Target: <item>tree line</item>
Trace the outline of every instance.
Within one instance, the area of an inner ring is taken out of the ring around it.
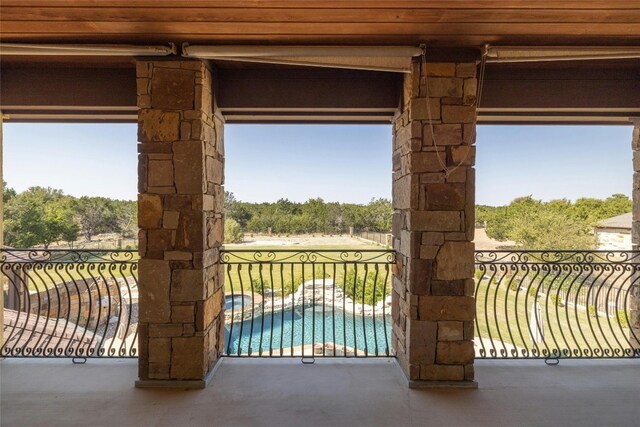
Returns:
[[[95,235],[103,233],[116,233],[125,238],[137,236],[137,203],[133,201],[115,200],[103,197],[74,197],[66,194],[61,190],[48,187],[32,187],[19,194],[3,182],[4,220],[4,229],[5,245],[13,247],[30,247],[43,246],[47,249],[53,242],[65,242],[71,245],[81,237],[90,242]]]
[[[226,219],[235,221],[244,232],[257,233],[265,233],[269,231],[279,234],[303,234],[307,233],[338,234],[348,233],[350,227],[359,230],[386,232],[391,231],[392,208],[391,201],[383,198],[373,199],[366,205],[349,203],[327,202],[320,198],[313,198],[301,203],[283,199],[270,203],[250,203],[237,200],[232,192],[225,192],[225,207]]]
[[[137,235],[137,202],[117,200],[102,197],[75,197],[63,194],[63,190],[33,186],[20,194],[5,185],[3,193],[5,245],[16,247],[48,246],[55,242],[66,242],[71,245],[81,237],[88,242],[97,234],[116,233],[125,238]],[[591,249],[598,247],[593,225],[601,220],[632,211],[632,201],[625,195],[615,194],[605,199],[581,198],[574,202],[564,199],[545,202],[529,196],[517,198],[507,205],[495,207],[484,205],[476,205],[476,227],[484,227],[488,236],[499,241],[514,241],[519,248],[544,250]],[[303,202],[294,202],[284,198],[272,203],[250,203],[237,200],[232,192],[225,192],[224,206],[226,215],[225,232],[227,242],[241,241],[244,233],[309,234],[346,234],[350,229],[383,232],[390,232],[393,212],[391,201],[382,198],[374,199],[365,204],[326,202],[320,198],[313,198]]]
[[[478,227],[484,227],[488,236],[499,241],[509,240],[515,242],[517,246],[523,249],[540,250],[596,249],[597,239],[594,233],[594,227],[596,223],[605,219],[632,211],[632,201],[624,194],[615,194],[603,200],[592,198],[581,198],[573,202],[563,199],[544,202],[529,196],[517,198],[507,205],[496,207],[481,205],[476,206],[476,222]]]
[[[90,242],[96,234],[109,233],[119,233],[123,238],[134,237],[137,232],[137,203],[133,201],[114,200],[109,198],[84,196],[77,198],[66,194],[61,190],[48,187],[32,187],[19,194],[4,183],[3,199],[5,207],[4,214],[4,226],[5,244],[12,247],[31,247],[40,246],[49,247],[52,243],[65,242],[71,245],[80,238]],[[310,199],[302,203],[281,199],[274,203],[251,203],[238,201],[231,192],[225,192],[226,229],[227,242],[241,241],[243,232],[257,233],[298,234],[312,233],[333,234],[349,233],[349,228],[385,232],[391,231],[392,203],[386,199],[372,199],[367,205],[327,202],[319,198]]]

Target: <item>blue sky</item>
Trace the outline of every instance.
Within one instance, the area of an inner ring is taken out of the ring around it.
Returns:
[[[628,126],[479,126],[478,131],[476,168],[477,204],[502,205],[519,196],[530,195],[543,200],[566,198],[572,200],[582,197],[604,198],[616,193],[631,195],[633,174],[631,142],[633,128]]]
[[[251,202],[274,201],[280,198],[303,201],[311,197],[321,197],[328,201],[365,203],[374,197],[391,197],[391,127],[379,125],[361,126],[227,125],[225,129],[226,186],[238,199]],[[478,131],[477,154],[477,204],[503,205],[518,196],[529,195],[542,199],[590,197],[604,198],[614,193],[631,194],[632,169],[630,144],[632,127],[626,126],[479,126]],[[97,195],[121,199],[136,199],[137,189],[136,125],[62,124],[10,124],[4,124],[4,179],[18,191],[37,185],[59,188],[74,196]]]

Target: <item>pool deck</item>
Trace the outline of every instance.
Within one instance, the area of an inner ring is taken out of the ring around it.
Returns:
[[[640,416],[640,360],[563,361],[559,366],[549,367],[541,361],[476,361],[476,375],[480,388],[476,390],[416,390],[407,388],[403,377],[394,359],[317,359],[313,365],[303,365],[299,359],[238,359],[224,358],[207,389],[201,390],[165,390],[135,389],[133,385],[137,375],[137,360],[90,360],[84,365],[74,365],[68,360],[7,359],[0,362],[1,422],[3,426],[181,426],[281,426],[285,425],[324,426],[526,426],[635,426]]]
[[[363,357],[365,354],[363,350],[358,350],[356,356],[356,350],[352,347],[337,345],[333,343],[317,343],[315,344],[309,344],[302,346],[289,347],[278,349],[273,348],[271,354],[269,354],[269,350],[264,350],[261,352],[254,352],[253,356],[287,357],[300,357],[304,356],[305,358],[324,357],[343,357],[346,350],[348,356]],[[239,357],[232,354],[228,357]],[[246,353],[241,356],[249,356]]]

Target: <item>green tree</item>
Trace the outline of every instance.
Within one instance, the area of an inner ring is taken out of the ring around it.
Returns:
[[[115,210],[117,230],[120,234],[122,238],[132,237],[136,235],[138,230],[137,221],[137,202],[133,201],[124,201],[118,200],[113,202]]]
[[[231,208],[237,201],[234,194],[233,193],[229,191],[225,191],[224,194],[224,209],[227,210]]]
[[[364,210],[365,221],[368,226],[364,227],[374,231],[385,232],[391,230],[391,222],[393,213],[393,209],[390,201],[386,199],[380,198],[378,199],[372,199]]]
[[[249,221],[253,215],[246,203],[239,202],[235,205],[233,210],[229,211],[228,215],[239,223],[241,227],[246,228]]]
[[[232,192],[225,191],[224,198],[224,211],[227,218],[233,219],[240,224],[243,229],[246,229],[248,223],[251,219],[253,215],[251,208],[251,204],[244,203],[237,200]]]
[[[597,218],[625,209],[627,205],[625,201],[626,197],[613,196],[605,201],[594,199],[579,199],[575,204],[565,199],[553,200],[545,203],[528,196],[515,199],[507,206],[483,210],[483,218],[486,222],[486,231],[488,236],[500,241],[511,240],[524,249],[536,249],[540,250],[555,249],[592,249],[596,247],[596,239],[593,233],[593,224]]]
[[[346,221],[343,205],[336,203],[329,203],[327,209],[327,227],[329,232],[334,233],[342,233],[347,231],[345,227]]]
[[[224,225],[224,241],[227,243],[240,243],[244,240],[244,235],[240,226],[236,220],[230,218],[225,220]]]
[[[60,234],[56,240],[61,239],[66,242],[72,247],[74,242],[77,240],[81,229],[75,221],[74,201],[73,197],[65,196],[49,202],[48,201],[46,208],[51,216],[55,218],[59,226]]]
[[[481,228],[486,226],[491,220],[496,213],[501,208],[497,207],[490,206],[484,205],[476,205],[475,212],[475,216],[476,226]]]
[[[75,241],[77,240],[80,233],[80,227],[73,222],[68,222],[63,229],[60,237],[72,248]]]
[[[87,241],[91,241],[93,237],[97,234],[108,232],[117,232],[119,231],[117,210],[114,201],[103,197],[90,197],[84,196],[76,200],[74,208],[81,231]]]
[[[10,198],[5,209],[5,240],[7,245],[17,247],[30,247],[42,245],[46,248],[53,242],[58,241],[66,230],[67,211],[65,207],[64,195],[61,190],[39,187],[32,187],[27,190]]]
[[[301,231],[326,233],[328,226],[328,211],[327,206],[322,198],[314,198],[306,201],[301,208],[300,214],[305,221],[299,221],[304,225]]]
[[[522,216],[513,219],[509,238],[514,241],[524,249],[539,250],[558,250],[591,249],[595,248],[596,244],[595,236],[585,227],[585,223],[576,219],[550,209],[533,210]]]
[[[9,201],[9,200],[15,196],[16,196],[16,191],[12,188],[8,187],[7,183],[3,179],[3,203],[6,205]]]
[[[626,196],[622,194],[615,194],[604,200],[589,198],[580,198],[572,205],[570,211],[571,215],[581,219],[592,225],[601,220],[626,213],[632,211],[632,201]]]

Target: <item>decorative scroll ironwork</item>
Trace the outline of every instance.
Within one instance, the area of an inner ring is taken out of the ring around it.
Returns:
[[[0,284],[4,290],[4,341],[0,351],[1,357],[60,357],[79,358],[102,357],[137,357],[138,290],[137,279],[137,254],[131,251],[111,250],[54,250],[32,249],[1,249],[0,254]]]
[[[476,358],[538,358],[549,359],[572,358],[621,358],[640,357],[640,336],[631,328],[630,309],[632,299],[640,296],[637,292],[640,285],[640,252],[632,251],[477,251],[475,255],[476,267]]]
[[[227,264],[264,263],[289,264],[290,263],[317,263],[350,262],[378,264],[379,263],[395,263],[395,252],[390,250],[250,250],[224,250],[221,255],[222,263]]]
[[[640,262],[640,252],[636,251],[599,251],[595,250],[587,251],[530,251],[522,250],[520,251],[475,251],[475,259],[477,264],[503,263],[538,264],[591,264],[598,263],[613,264],[636,263]]]
[[[224,355],[234,357],[300,357],[305,361],[318,357],[359,357],[392,356],[390,319],[391,313],[391,273],[396,253],[386,250],[256,250],[224,250],[220,259],[225,266],[226,330]]]

